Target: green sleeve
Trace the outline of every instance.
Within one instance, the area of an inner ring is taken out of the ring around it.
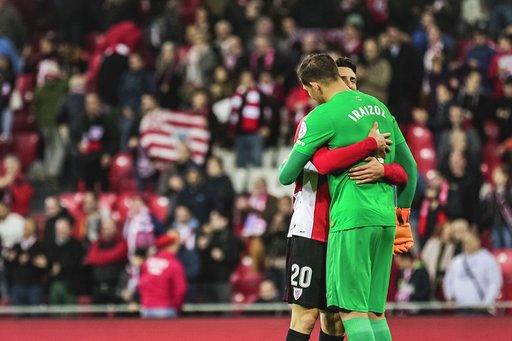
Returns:
[[[301,123],[297,135],[297,139],[292,150],[311,157],[318,149],[326,144],[334,135],[333,125],[331,124],[327,113],[322,108],[322,104],[308,114]]]
[[[400,128],[397,123],[395,118],[393,116],[393,133],[394,141],[393,141],[395,145],[398,145],[405,142],[406,141],[404,136],[400,129]]]
[[[401,208],[410,208],[415,194],[417,182],[417,167],[416,163],[408,146],[404,141],[396,146],[395,162],[401,165],[405,170],[408,176],[408,181],[406,185],[401,187],[398,187],[397,206]]]
[[[281,166],[279,172],[279,180],[282,185],[289,185],[296,181],[299,176],[303,170],[305,165],[309,162],[310,156],[301,153],[293,149],[288,158]]]

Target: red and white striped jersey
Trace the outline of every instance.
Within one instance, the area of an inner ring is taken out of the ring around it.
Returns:
[[[167,163],[176,161],[179,157],[178,148],[181,143],[185,144],[190,150],[192,154],[192,160],[199,164],[203,164],[207,155],[210,141],[210,133],[208,127],[208,121],[205,116],[198,114],[183,112],[176,112],[163,109],[157,109],[144,116],[141,122],[139,130],[140,138],[140,144],[147,154],[149,158],[154,161]]]
[[[293,205],[294,209],[288,234],[288,237],[294,236],[298,236],[323,242],[327,242],[329,227],[329,214],[330,198],[327,177],[319,174],[312,163],[308,161],[301,175],[295,183],[294,200]],[[295,141],[297,138],[301,124],[299,124],[295,135]]]

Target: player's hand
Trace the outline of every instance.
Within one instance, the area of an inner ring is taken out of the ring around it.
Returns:
[[[379,180],[384,177],[384,166],[374,157],[369,157],[364,160],[368,162],[363,165],[351,168],[349,171],[349,175],[350,179],[354,180],[359,185],[378,181]]]
[[[374,138],[377,143],[378,149],[387,152],[391,151],[390,150],[389,146],[392,144],[392,140],[388,138],[392,135],[389,133],[385,133],[381,134],[379,130],[378,122],[374,122],[372,127],[369,132],[368,137],[370,137]]]
[[[410,214],[410,208],[396,208],[396,233],[395,237],[393,254],[395,255],[399,253],[405,253],[411,250],[414,244],[411,228],[409,220]]]

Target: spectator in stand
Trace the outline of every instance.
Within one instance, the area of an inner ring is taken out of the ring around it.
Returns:
[[[211,99],[214,102],[230,97],[234,92],[232,83],[229,78],[229,74],[227,69],[222,65],[216,67],[214,71],[214,77],[213,82],[209,89]]]
[[[85,116],[85,76],[81,75],[74,75],[69,80],[69,88],[68,92],[61,100],[59,107],[59,112],[57,118],[60,133],[66,147],[66,155],[65,174],[67,174],[64,180],[68,180],[70,187],[73,188],[78,180],[78,176],[77,171],[79,167],[77,163],[78,153],[77,148],[73,144],[69,145],[70,141],[70,137],[78,136],[82,133],[81,126]]]
[[[43,298],[43,291],[45,282],[45,278],[48,268],[48,261],[44,244],[38,241],[37,236],[37,226],[35,220],[29,219],[25,221],[22,240],[6,253],[5,260],[6,267],[9,274],[8,276],[11,282],[11,293],[10,297],[13,305],[41,305]]]
[[[123,236],[127,243],[128,249],[128,258],[132,257],[137,249],[146,249],[146,250],[154,245],[156,238],[164,232],[164,227],[150,212],[142,197],[138,196],[133,197],[129,206],[128,216],[123,228]]]
[[[407,121],[408,117],[406,116],[416,102],[421,84],[422,66],[414,48],[406,42],[401,31],[396,26],[390,25],[386,31],[385,40],[385,56],[390,61],[392,78],[389,87],[389,96],[388,103],[391,111],[397,118],[399,122]],[[408,65],[408,72],[403,72],[403,65]]]
[[[265,280],[260,284],[259,289],[259,297],[256,303],[276,303],[281,302],[281,299],[280,292],[276,286],[275,282],[271,280]]]
[[[482,248],[478,236],[469,232],[463,242],[463,253],[455,257],[450,264],[446,272],[443,285],[446,298],[461,306],[484,305],[490,305],[495,302],[500,292],[502,284],[502,274],[499,265],[490,252]]]
[[[116,292],[118,281],[123,270],[127,259],[127,244],[117,232],[117,227],[115,221],[111,218],[104,218],[101,223],[100,237],[90,247],[86,256],[84,263],[92,267],[93,289],[92,295],[94,304],[99,304],[118,303],[118,298]]]
[[[22,18],[18,12],[15,6],[14,6],[6,0],[0,0],[0,36],[4,36],[8,38],[16,45],[17,48],[20,52],[27,40],[27,28]]]
[[[128,69],[121,76],[119,87],[119,106],[121,107],[122,113],[119,124],[120,130],[120,145],[119,149],[123,151],[127,150],[130,134],[136,124],[141,108],[141,98],[144,93],[153,93],[155,85],[153,82],[153,77],[151,73],[145,69],[145,64],[142,56],[137,53],[132,53],[128,59]]]
[[[249,199],[249,203],[252,209],[260,213],[262,217],[268,225],[271,221],[277,211],[278,207],[278,202],[277,198],[272,195],[268,192],[268,187],[266,179],[263,177],[255,179],[252,185],[252,188]]]
[[[213,70],[215,69],[217,62],[217,58],[213,50],[209,44],[206,33],[195,30],[191,35],[192,45],[187,54],[185,64],[185,82],[189,84],[193,89],[206,88],[213,82]]]
[[[418,163],[418,172],[425,176],[435,167],[435,158],[436,160],[434,135],[427,125],[428,119],[428,114],[427,110],[421,107],[414,107],[412,111],[412,122],[404,133],[408,144],[415,159]]]
[[[435,96],[433,96],[431,107],[429,109],[429,116],[428,125],[437,138],[444,130],[450,127],[449,111],[454,101],[453,96],[446,84],[442,83],[435,88]]]
[[[441,225],[438,225],[434,234],[428,239],[421,252],[421,259],[424,263],[429,276],[432,290],[432,297],[438,300],[443,300],[442,284],[445,273],[451,261],[455,255],[456,247],[452,225],[451,223],[445,223]]]
[[[58,106],[61,99],[67,92],[67,81],[63,79],[58,64],[54,64],[57,65],[46,73],[45,83],[36,89],[32,106],[32,112],[36,119],[37,126],[43,137],[44,147],[44,168],[48,179],[55,181],[59,178],[64,159],[64,145],[60,134],[57,128],[57,124]]]
[[[283,60],[282,56],[278,56],[271,42],[268,37],[262,36],[257,36],[254,40],[254,50],[250,56],[249,66],[254,78],[257,78],[262,72],[266,71],[278,73],[282,74]]]
[[[473,38],[472,45],[466,55],[465,60],[466,64],[470,69],[478,71],[484,80],[488,80],[487,79],[487,71],[494,55],[495,51],[492,47],[486,33],[485,29],[478,27],[473,31]],[[486,81],[484,81],[484,86],[490,90],[490,84]]]
[[[424,192],[424,197],[420,207],[417,228],[417,234],[420,250],[424,245],[430,239],[439,226],[443,224],[447,219],[445,209],[449,186],[445,179],[435,172],[430,179]]]
[[[396,254],[395,261],[400,272],[398,280],[398,291],[396,295],[396,301],[401,302],[420,302],[429,301],[431,292],[429,277],[424,265],[421,261],[416,259],[414,255],[408,252],[403,254]]]
[[[25,216],[29,213],[31,201],[34,194],[34,189],[24,175],[22,171],[20,160],[15,155],[7,155],[3,161],[3,171],[0,177],[0,190],[2,201],[8,204],[12,212]]]
[[[448,164],[448,169],[444,174],[449,184],[449,188],[447,200],[446,211],[447,216],[452,219],[461,218],[467,219],[471,223],[475,223],[480,212],[479,205],[478,194],[480,186],[480,173],[476,170],[470,167],[467,160],[462,152],[455,151],[450,154]]]
[[[48,254],[50,273],[49,301],[51,305],[71,304],[76,304],[77,291],[83,279],[82,274],[82,263],[84,252],[80,243],[72,237],[72,222],[69,218],[61,217],[55,222],[55,239],[52,243],[48,245]]]
[[[498,40],[498,44],[497,51],[492,59],[488,69],[488,78],[492,81],[493,85],[493,96],[495,99],[500,98],[503,94],[503,88],[505,80],[510,76],[512,76],[512,63],[511,59],[512,53],[512,37],[506,34],[502,34]]]
[[[226,303],[231,301],[231,294],[230,275],[238,264],[240,260],[240,242],[234,235],[229,223],[229,219],[217,211],[212,211],[208,223],[203,226],[201,230],[201,234],[197,240],[197,246],[201,253],[202,267],[202,276],[204,292],[204,296],[211,302],[220,303]]]
[[[128,304],[136,304],[139,300],[138,289],[140,278],[140,269],[146,258],[148,253],[146,249],[137,249],[133,255],[128,258],[129,262],[124,269],[121,274],[119,279],[119,283],[117,293],[120,300]]]
[[[74,222],[74,219],[67,210],[67,209],[61,206],[58,197],[54,196],[50,196],[45,199],[44,203],[45,209],[45,217],[46,219],[44,225],[44,241],[45,245],[50,245],[55,242],[55,227],[56,221],[60,218],[67,218]]]
[[[505,248],[512,248],[512,190],[509,178],[510,174],[503,166],[499,166],[494,171],[492,177],[493,185],[483,186],[481,193],[483,197],[483,216],[480,225],[491,228],[492,238],[492,245],[494,249]]]
[[[85,98],[85,108],[86,114],[81,123],[76,135],[71,136],[71,140],[73,148],[77,148],[78,152],[79,178],[87,190],[93,190],[99,186],[105,189],[106,185],[106,172],[111,160],[111,156],[113,152],[113,132],[107,121],[106,115],[103,111],[101,102],[99,96],[95,93],[88,93]]]
[[[489,30],[491,34],[495,37],[499,35],[502,30],[512,23],[512,7],[509,1],[501,1],[500,3],[496,3],[492,8],[490,15],[489,22]]]
[[[267,110],[266,96],[258,89],[251,73],[246,71],[241,74],[240,81],[232,100],[232,110],[229,121],[230,125],[230,132],[234,136],[236,159],[236,166],[245,168],[251,165],[255,167],[262,167],[263,145],[264,139],[270,135],[270,130],[266,123],[265,111]]]
[[[440,134],[437,145],[437,154],[439,161],[439,167],[442,169],[446,169],[448,158],[451,153],[456,152],[464,153],[469,161],[472,168],[479,164],[481,159],[481,140],[476,130],[465,122],[467,117],[467,111],[460,106],[453,104],[449,110],[449,117],[451,128]]]
[[[292,202],[289,196],[284,196],[279,199],[278,204],[278,210],[274,215],[268,228],[263,235],[263,239],[266,250],[265,269],[266,267],[266,277],[275,283],[279,293],[283,294],[284,293],[286,273],[286,249],[288,228],[290,225],[293,209]]]
[[[155,66],[155,75],[158,97],[159,102],[163,108],[171,108],[175,109],[178,108],[180,101],[178,89],[182,80],[182,74],[179,63],[176,44],[170,42],[165,42],[160,49],[160,53],[157,58]]]
[[[202,172],[196,167],[192,166],[187,169],[185,173],[185,187],[179,194],[176,199],[176,205],[183,205],[189,207],[192,213],[198,220],[200,224],[201,224],[207,221],[210,213],[214,208],[216,204],[214,201],[214,195],[207,186]]]
[[[224,67],[228,70],[229,75],[233,78],[238,78],[244,69],[245,70],[249,64],[247,55],[246,54],[242,42],[240,38],[236,36],[232,36],[227,43],[227,50],[222,54],[223,62]]]
[[[491,106],[490,98],[485,94],[482,85],[482,75],[476,71],[472,71],[467,76],[464,85],[460,87],[457,97],[457,101],[461,106],[462,108],[466,109],[469,117],[468,118],[472,125],[478,132],[481,140],[485,139],[484,128],[484,122],[489,118]]]
[[[505,80],[504,87],[504,95],[498,99],[494,101],[493,114],[492,116],[495,122],[499,125],[500,131],[500,136],[499,141],[502,142],[508,138],[512,136],[512,76],[510,76]]]
[[[231,180],[225,172],[223,162],[221,158],[213,156],[207,161],[206,168],[207,179],[206,182],[207,191],[212,193],[215,210],[219,212],[224,216],[231,217],[233,212],[233,203],[235,194]]]
[[[363,51],[364,61],[358,64],[357,71],[358,85],[358,89],[363,92],[375,96],[382,102],[387,103],[388,97],[388,90],[390,82],[392,76],[390,63],[385,59],[380,56],[379,47],[375,39],[370,38],[365,41]]]
[[[179,239],[179,234],[175,232],[169,232],[158,239],[156,244],[159,250],[157,254],[148,258],[141,267],[141,273],[139,286],[139,290],[141,298],[141,316],[144,318],[172,318],[176,317],[183,303],[187,289],[185,270],[183,266],[179,261],[176,254],[180,246]]]
[[[187,279],[189,284],[188,299],[194,299],[197,294],[197,283],[201,268],[200,254],[196,242],[198,232],[199,224],[198,220],[193,216],[189,207],[182,205],[176,207],[174,214],[174,220],[171,225],[171,228],[179,233],[181,246],[179,249],[177,256],[181,263],[184,265]]]
[[[232,30],[232,25],[226,20],[219,20],[215,25],[214,29],[215,33],[215,37],[213,43],[213,44],[219,55],[224,54],[229,48],[229,38],[233,37]]]
[[[25,222],[24,218],[18,214],[10,211],[9,207],[4,202],[0,202],[0,239],[2,250],[6,250],[11,249],[14,245],[19,243],[22,241]]]
[[[80,240],[84,240],[88,243],[92,243],[96,241],[100,234],[101,217],[99,209],[98,198],[96,194],[92,192],[86,192],[83,197],[82,206],[82,210],[81,215],[78,220],[76,226],[74,237]]]

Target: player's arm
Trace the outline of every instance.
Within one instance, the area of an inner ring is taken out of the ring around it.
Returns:
[[[413,237],[409,220],[410,216],[410,208],[412,204],[417,184],[417,164],[395,120],[394,125],[394,135],[397,141],[395,151],[395,162],[401,165],[405,170],[409,179],[406,185],[398,188],[397,199],[397,206],[396,211],[397,225],[394,246],[394,253],[400,253],[409,251],[414,245]]]
[[[311,160],[318,173],[324,175],[345,170],[355,163],[375,153],[380,148],[385,148],[393,142],[389,139],[390,133],[381,134],[378,130],[378,123],[375,122],[370,131],[367,138],[362,141],[356,143],[345,147],[340,147],[332,150],[325,147],[323,147],[316,151]]]
[[[298,130],[297,139],[289,156],[280,168],[279,175],[279,180],[282,185],[289,185],[296,181],[296,180],[303,170],[305,165],[308,163],[312,156],[319,148],[327,143],[334,135],[333,126],[330,121],[328,116],[323,112],[321,107],[317,107],[307,115],[300,125]]]

